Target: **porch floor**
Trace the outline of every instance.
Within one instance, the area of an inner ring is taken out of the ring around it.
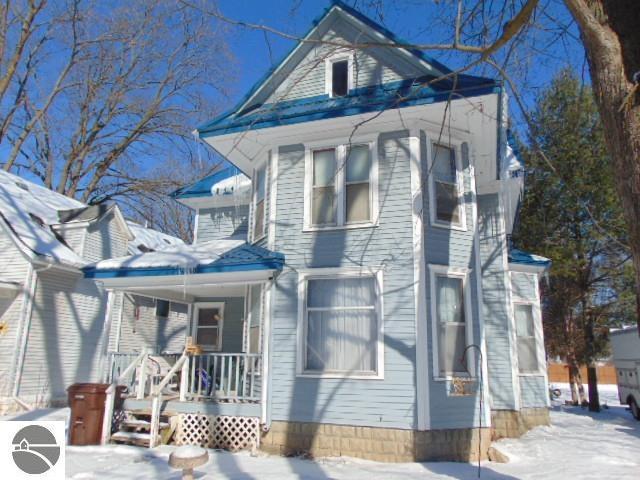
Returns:
[[[163,414],[172,413],[178,414],[183,413],[197,413],[211,415],[232,416],[261,417],[261,404],[257,402],[225,402],[203,401],[182,401],[169,399],[162,402],[161,411]],[[122,409],[130,411],[151,411],[152,403],[151,399],[144,399],[126,398],[123,402]]]

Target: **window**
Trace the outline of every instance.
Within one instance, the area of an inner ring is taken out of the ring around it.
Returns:
[[[313,151],[313,172],[312,176],[313,180],[312,205],[312,221],[313,225],[336,225],[337,204],[336,197],[336,149],[326,149]]]
[[[340,60],[332,63],[332,96],[337,97],[346,96],[348,92],[348,70],[349,64],[348,60]]]
[[[363,276],[344,276],[314,277],[303,279],[304,293],[301,298],[304,318],[304,346],[301,360],[303,365],[302,370],[305,374],[376,377],[382,373],[379,357],[379,344],[381,321],[378,299],[379,295],[378,279],[375,275]]]
[[[263,237],[265,233],[265,201],[266,179],[266,166],[256,171],[255,176],[254,208],[253,209],[253,241],[257,241]]]
[[[342,54],[337,56],[326,59],[325,63],[326,75],[325,73],[326,93],[331,97],[342,97],[347,96],[353,87],[352,58],[352,54],[344,55]]]
[[[308,183],[310,191],[308,198],[309,205],[305,217],[305,228],[315,228],[355,226],[369,226],[373,224],[377,201],[376,182],[377,171],[373,149],[373,143],[365,143],[310,150],[308,168]]]
[[[514,309],[515,313],[516,333],[517,342],[518,362],[520,373],[537,373],[539,369],[533,311],[533,306],[530,304],[516,304]]]
[[[430,265],[433,327],[434,359],[434,374],[436,378],[446,378],[456,375],[469,375],[473,370],[473,354],[466,357],[467,364],[463,363],[465,349],[470,342],[470,314],[468,306],[466,286],[467,272],[461,269],[456,269],[444,266]]]
[[[447,225],[464,226],[464,216],[462,206],[462,194],[458,178],[460,169],[455,149],[450,147],[438,144],[433,144],[432,153],[433,159],[430,178],[432,178],[431,189],[433,193],[431,197],[432,203],[432,222],[436,224]]]
[[[170,302],[166,300],[157,299],[156,302],[156,317],[168,318],[169,314],[170,306]]]
[[[201,346],[204,351],[220,351],[222,347],[222,336],[224,303],[203,303],[196,305],[196,343]]]

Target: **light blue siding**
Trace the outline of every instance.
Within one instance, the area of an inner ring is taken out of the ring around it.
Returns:
[[[506,237],[500,215],[499,196],[496,194],[478,196],[478,205],[480,244],[480,253],[482,268],[483,312],[487,350],[487,355],[490,391],[494,409],[515,409],[515,398],[513,380],[513,367],[512,345],[509,328],[509,312],[507,300],[508,296],[505,273],[506,257]]]
[[[547,406],[547,395],[545,377],[543,376],[519,376],[521,395],[521,408],[543,407]]]
[[[269,97],[265,103],[272,103],[280,101],[325,95],[325,59],[341,52],[339,48],[331,43],[337,43],[342,44],[372,42],[376,41],[344,19],[336,19],[321,38],[325,43],[317,44],[310,48],[303,48],[305,54],[303,58],[299,58],[298,63],[288,76]],[[420,71],[414,65],[402,60],[392,48],[375,48],[355,49],[353,64],[353,79],[355,88],[381,84],[424,75],[425,71]],[[304,55],[301,51],[298,56]]]
[[[474,344],[480,345],[480,332],[477,288],[477,276],[474,243],[475,226],[473,222],[473,193],[468,162],[463,158],[464,192],[464,207],[467,229],[463,231],[430,225],[429,208],[429,191],[427,149],[428,142],[436,140],[421,132],[420,145],[423,174],[423,204],[425,236],[425,260],[427,264],[427,282],[426,288],[427,300],[428,345],[423,348],[428,348],[429,370],[429,388],[431,425],[431,429],[454,428],[462,428],[477,424],[479,417],[479,396],[450,396],[451,387],[450,382],[434,379],[433,358],[434,339],[432,333],[432,325],[435,320],[432,316],[432,304],[430,278],[428,271],[428,265],[441,265],[467,269],[469,273],[468,282],[469,295],[471,299],[471,312],[466,313],[471,316]],[[478,355],[475,351],[469,350],[467,355],[476,357],[476,366],[479,366]]]
[[[378,227],[347,230],[303,233],[304,161],[304,145],[290,145],[279,149],[277,212],[277,235],[275,249],[286,255],[287,268],[277,279],[273,302],[272,335],[273,347],[271,407],[273,420],[281,420],[405,428],[416,428],[415,324],[411,206],[407,131],[379,135],[379,188],[380,222]],[[384,380],[309,378],[296,377],[296,359],[298,312],[298,277],[296,270],[301,268],[355,266],[361,265],[374,268],[383,267],[384,336],[385,340],[384,361],[385,371]]]
[[[238,205],[240,206],[222,207],[199,210],[197,238],[198,243],[202,243],[227,237],[234,235],[242,236],[246,236],[247,231],[248,205]]]
[[[537,275],[533,274],[518,272],[511,272],[511,282],[514,298],[514,300],[526,300],[534,302],[539,301],[536,297],[536,289]]]

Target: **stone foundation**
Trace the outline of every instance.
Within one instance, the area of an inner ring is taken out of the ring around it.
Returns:
[[[519,411],[500,410],[492,411],[492,441],[502,438],[518,438],[531,429],[537,426],[550,425],[549,410],[545,407],[539,408],[525,408]]]
[[[346,456],[385,462],[444,461],[459,461],[463,462],[478,461],[478,445],[480,436],[482,442],[480,450],[481,458],[486,460],[491,438],[491,429],[483,428],[481,433],[476,429],[458,429],[418,431],[384,428],[345,426],[325,424],[292,422],[272,422],[271,429],[262,435],[260,448],[269,453],[289,456],[294,455],[310,455],[314,457]]]

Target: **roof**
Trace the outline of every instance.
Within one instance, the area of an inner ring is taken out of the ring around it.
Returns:
[[[170,194],[170,196],[176,199],[181,200],[198,197],[217,197],[234,196],[239,197],[250,192],[251,188],[251,180],[236,167],[232,166],[216,172],[188,186],[180,188]]]
[[[458,75],[457,79],[449,78],[437,81],[435,76],[426,76],[418,78],[387,83],[380,85],[357,88],[344,97],[332,98],[325,94],[312,97],[261,105],[250,111],[233,115],[221,116],[198,128],[201,137],[208,137],[319,120],[433,103],[447,101],[452,98],[461,98],[496,93],[500,83],[492,79],[462,75]]]
[[[399,98],[406,95],[404,82],[394,82],[397,84],[385,84],[386,92],[378,87],[368,87],[357,89],[348,96],[338,99],[333,99],[326,95],[289,102],[282,102],[277,105],[267,104],[247,105],[249,101],[267,86],[275,73],[288,63],[297,49],[310,44],[301,40],[272,68],[261,78],[233,108],[197,129],[201,137],[208,137],[241,131],[295,123],[402,107],[448,99],[451,96],[438,97],[438,93],[452,92],[451,80],[442,83],[437,92],[420,90],[411,94],[412,100],[399,102]],[[312,22],[312,28],[301,38],[306,39],[336,10],[365,25],[394,45],[409,45],[387,29],[341,1],[333,1],[320,17]],[[474,87],[484,86],[494,88],[499,85],[495,80],[467,75],[458,75],[458,84],[455,90],[463,96],[482,95],[482,91],[473,91],[468,88],[472,83]],[[452,71],[418,49],[408,48],[403,49],[409,53],[409,57],[429,66],[439,77]],[[407,82],[411,84],[420,85],[426,79],[416,78]],[[429,81],[438,78],[432,72]],[[413,103],[419,99],[423,102]]]
[[[58,230],[63,227],[97,220],[113,210],[117,218],[129,235],[130,240],[136,246],[143,244],[150,249],[157,249],[159,245],[166,246],[162,239],[166,239],[173,243],[181,242],[181,240],[124,220],[116,204],[89,206],[81,202],[24,179],[0,169],[0,218],[17,239],[20,248],[30,256],[41,257],[46,260],[77,268],[86,265],[88,262],[67,245]]]
[[[550,259],[514,248],[509,249],[508,259],[509,263],[533,266],[538,267],[548,268],[552,263]]]
[[[128,244],[128,252],[133,255],[151,251],[156,251],[171,245],[180,245],[185,243],[181,239],[143,226],[128,219],[127,224],[134,237]]]
[[[63,239],[50,227],[59,223],[58,214],[59,210],[68,210],[86,207],[82,203],[41,186],[35,184],[13,174],[0,170],[0,216],[10,230],[18,240],[22,248],[27,254],[76,267],[86,264],[83,259],[64,243]]]
[[[84,268],[85,277],[90,278],[141,277],[226,272],[260,270],[282,270],[284,263],[284,255],[271,251],[255,245],[251,245],[242,240],[228,239],[223,239],[191,245],[173,245],[158,251],[111,259],[101,261]]]

